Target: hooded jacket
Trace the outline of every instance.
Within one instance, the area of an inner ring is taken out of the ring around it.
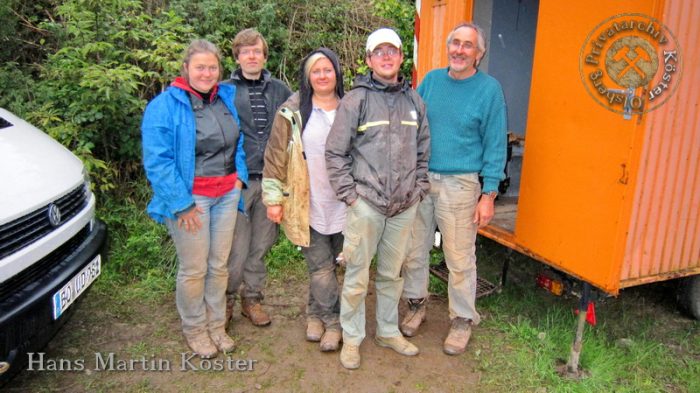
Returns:
[[[301,246],[308,247],[310,243],[309,219],[310,207],[310,183],[307,164],[304,155],[301,134],[302,130],[301,115],[299,109],[299,94],[295,93],[285,102],[277,113],[265,153],[265,163],[263,171],[262,188],[262,197],[265,206],[283,205],[283,218],[281,224],[284,229],[285,235],[292,243]]]
[[[244,147],[249,173],[258,175],[262,173],[264,152],[270,133],[274,116],[277,110],[282,103],[289,98],[292,92],[282,81],[272,77],[269,71],[265,69],[262,70],[262,89],[268,116],[267,126],[262,134],[258,134],[258,130],[254,123],[252,110],[250,106],[249,91],[248,83],[243,78],[240,69],[233,72],[230,79],[221,83],[236,86],[235,104],[238,111],[240,122],[240,128],[245,137]]]
[[[190,101],[189,93],[181,88],[171,86],[152,100],[146,107],[142,123],[143,158],[145,171],[153,190],[153,197],[147,207],[148,214],[158,222],[163,223],[165,218],[176,219],[175,214],[186,209],[194,203],[192,194],[195,172],[196,120]],[[245,154],[243,150],[244,136],[239,134],[235,156],[235,164],[238,177],[244,184],[248,184],[248,175]],[[219,85],[217,93],[238,123],[238,116],[234,102],[235,86]],[[238,209],[243,212],[243,199],[241,198]]]
[[[332,63],[336,74],[336,95],[342,98],[344,94],[341,69],[336,54],[327,48],[319,48],[308,55],[301,63],[300,76],[300,91],[292,95],[280,108],[276,115],[265,153],[265,162],[262,181],[263,201],[266,206],[283,205],[283,214],[282,224],[286,236],[293,244],[308,247],[310,243],[309,219],[310,209],[310,186],[309,175],[301,136],[308,120],[313,106],[312,99],[313,92],[304,69],[304,65],[309,57],[319,52],[325,55]]]
[[[360,197],[386,216],[391,217],[401,213],[420,200],[429,190],[427,171],[430,150],[430,137],[424,102],[403,79],[396,84],[386,85],[372,78],[371,74],[357,77],[352,90],[342,99],[326,143],[326,164],[331,184],[340,200],[349,205]]]

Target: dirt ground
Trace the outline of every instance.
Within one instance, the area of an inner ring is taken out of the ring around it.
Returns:
[[[457,392],[475,390],[480,377],[473,355],[449,356],[442,353],[441,345],[448,328],[447,299],[431,297],[427,321],[416,338],[411,339],[422,351],[417,357],[404,357],[389,349],[378,347],[372,340],[375,331],[374,312],[375,295],[372,287],[367,300],[367,337],[361,347],[362,363],[360,369],[351,371],[343,368],[339,361],[339,353],[320,353],[318,344],[305,341],[305,309],[307,281],[298,281],[269,283],[264,305],[274,320],[270,327],[256,328],[240,315],[238,307],[229,331],[238,343],[237,351],[227,357],[221,354],[212,362],[191,358],[179,328],[179,320],[174,303],[174,294],[163,300],[161,304],[123,304],[115,309],[109,300],[94,290],[79,306],[78,310],[45,350],[45,355],[40,361],[37,353],[34,370],[25,370],[5,388],[9,391],[117,391],[184,391],[253,392],[258,391],[281,392],[390,392],[416,391]],[[478,327],[469,346],[472,353],[480,347]]]
[[[180,321],[175,306],[174,293],[167,296],[149,296],[158,300],[127,301],[109,297],[95,287],[78,305],[72,317],[47,347],[41,361],[36,353],[34,369],[24,371],[0,390],[12,392],[300,392],[442,392],[527,391],[507,384],[491,385],[494,374],[509,373],[508,367],[497,368],[482,355],[511,350],[502,331],[488,323],[475,327],[466,353],[455,358],[442,353],[442,342],[448,329],[447,299],[433,295],[428,306],[428,318],[416,337],[409,339],[422,350],[417,357],[404,357],[373,343],[375,296],[372,280],[367,301],[367,337],[361,347],[362,363],[359,370],[346,370],[339,363],[339,353],[320,353],[318,344],[305,341],[305,307],[309,284],[305,278],[268,281],[264,306],[274,319],[270,327],[255,328],[236,310],[229,332],[238,344],[236,351],[228,356],[220,354],[214,361],[201,361],[191,356],[180,333]],[[598,299],[599,317],[611,337],[629,337],[629,324],[648,324],[652,319],[665,329],[650,329],[646,335],[685,356],[690,351],[697,354],[697,339],[686,346],[677,341],[685,334],[695,335],[697,324],[679,311],[673,295],[673,284],[642,286],[628,289],[619,297]],[[542,268],[541,264],[523,259],[511,267],[507,287],[526,291],[534,286],[534,273]],[[534,294],[545,303],[577,305],[577,300],[558,298],[538,289]],[[499,272],[500,264],[481,265],[482,273]],[[484,321],[494,318],[487,306],[479,308]],[[148,294],[134,293],[136,299],[149,299]],[[546,393],[546,386],[528,390]],[[675,390],[667,387],[666,391],[692,391],[687,389]]]

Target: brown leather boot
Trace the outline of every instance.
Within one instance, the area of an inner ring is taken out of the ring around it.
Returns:
[[[243,299],[242,304],[242,309],[241,314],[250,320],[254,326],[260,327],[269,325],[271,322],[269,315],[263,310],[261,304],[257,301]]]

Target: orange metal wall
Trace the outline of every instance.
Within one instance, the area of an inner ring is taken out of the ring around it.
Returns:
[[[674,276],[700,272],[700,89],[700,8],[700,2],[688,1],[666,1],[661,20],[675,35],[681,46],[683,75],[675,95],[661,107],[647,115],[639,163],[638,178],[634,195],[628,237],[625,244],[624,257],[621,273],[622,286],[629,286],[651,281],[658,281],[658,276]]]
[[[472,1],[425,0],[421,0],[420,27],[421,36],[419,40],[420,44],[417,68],[417,83],[419,83],[423,76],[432,69],[438,67],[445,67],[447,64],[446,43],[447,35],[452,28],[462,21],[470,20],[472,15]]]
[[[619,229],[624,219],[625,196],[630,193],[628,177],[633,156],[632,145],[642,126],[602,107],[585,91],[579,72],[579,59],[581,48],[590,32],[605,19],[617,14],[634,12],[652,14],[654,1],[607,1],[567,2],[541,0],[539,8],[529,112],[515,234],[517,243],[539,255],[558,268],[613,293],[618,290],[620,261],[615,259],[615,245],[627,241]]]
[[[700,2],[663,0],[631,0],[572,2],[540,0],[519,202],[514,234],[489,226],[486,235],[611,293],[617,293],[619,288],[676,276],[700,272],[700,95],[697,88],[700,84],[700,41]],[[671,100],[653,112],[627,120],[597,103],[584,88],[579,71],[579,57],[587,35],[606,19],[622,13],[642,13],[659,19],[675,33],[683,49],[683,81]],[[445,35],[455,23],[471,18],[472,1],[422,1],[418,78],[434,67],[446,66]]]

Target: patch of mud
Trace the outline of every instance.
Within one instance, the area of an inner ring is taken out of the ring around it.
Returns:
[[[45,350],[43,369],[36,362],[33,370],[25,370],[5,388],[9,391],[98,391],[121,392],[142,391],[169,392],[173,391],[280,392],[296,391],[305,392],[385,392],[422,391],[457,392],[475,389],[481,376],[475,361],[469,354],[453,357],[442,354],[442,342],[448,330],[447,300],[436,297],[430,299],[427,320],[416,337],[410,340],[422,350],[418,356],[408,358],[374,344],[375,323],[374,319],[375,295],[372,286],[367,299],[367,337],[361,347],[362,363],[360,369],[351,371],[343,368],[339,361],[339,353],[320,353],[318,344],[305,341],[305,307],[308,288],[305,279],[283,283],[271,281],[268,286],[264,307],[272,315],[273,323],[268,327],[256,328],[241,316],[238,306],[228,330],[238,344],[235,353],[208,361],[192,358],[181,335],[173,294],[154,304],[131,305],[124,313],[110,311],[109,299],[95,291],[88,296],[71,319]],[[52,363],[63,363],[63,371],[48,368]],[[479,340],[479,327],[476,327],[471,345]]]

